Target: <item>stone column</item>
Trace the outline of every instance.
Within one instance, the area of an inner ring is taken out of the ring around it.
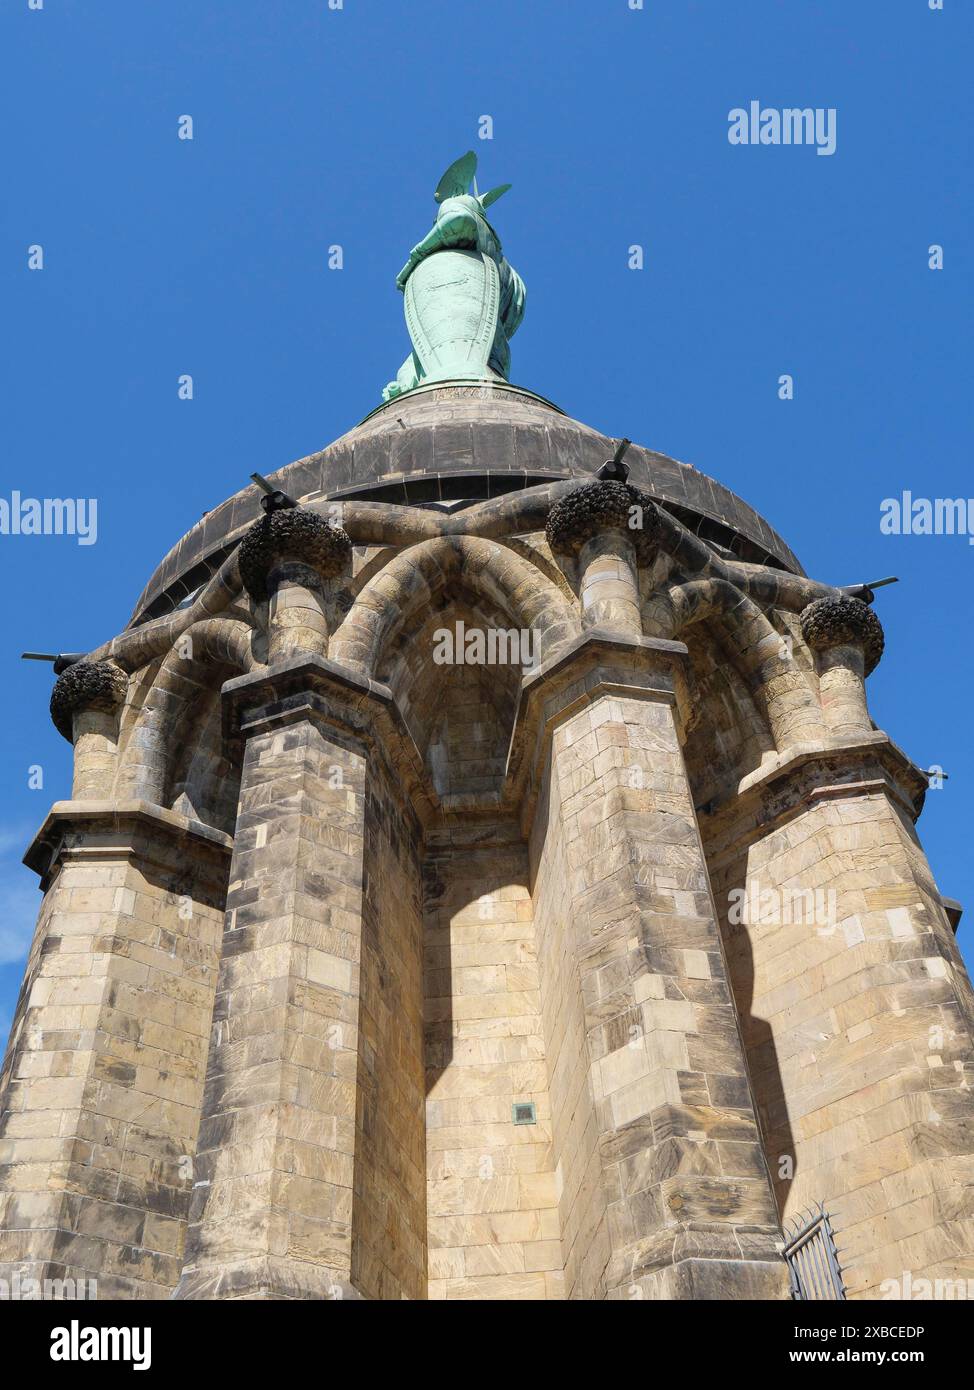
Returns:
[[[521,735],[534,750],[537,798],[530,846],[556,1156],[562,1181],[560,1208],[569,1298],[786,1298],[788,1285],[778,1224],[681,745],[678,700],[683,644],[646,639],[635,642],[600,638],[584,642],[527,681]]]
[[[328,624],[323,583],[339,574],[347,566],[351,553],[351,541],[345,532],[317,514],[300,507],[290,507],[268,513],[248,531],[240,545],[240,575],[246,589],[255,602],[268,601],[268,661],[271,665],[302,653],[326,655],[328,640]]]
[[[827,730],[834,735],[868,734],[873,728],[867,707],[864,680],[879,662],[884,646],[883,630],[878,618],[871,608],[858,599],[843,596],[817,600],[806,607],[801,613],[801,627],[804,640],[815,653],[820,686],[820,698]]]
[[[580,594],[583,622],[586,627],[603,626],[622,630],[638,635],[641,631],[639,608],[638,573],[635,548],[626,534],[620,530],[611,530],[592,537],[582,545],[579,555],[581,577]]]
[[[551,508],[545,535],[553,552],[577,557],[582,621],[586,628],[598,627],[624,632],[636,638],[642,634],[638,570],[652,558],[658,525],[654,501],[647,495],[621,482],[600,481],[572,490]]]
[[[56,803],[26,856],[45,893],[0,1081],[0,1278],[72,1280],[77,1297],[166,1298],[178,1279],[206,1063],[206,1042],[212,1010],[230,843],[227,836],[175,813],[136,802],[114,804],[78,801]]]
[[[974,1104],[970,1060],[974,1046],[974,996],[937,887],[913,827],[926,790],[923,776],[880,732],[782,756],[746,778],[735,801],[708,818],[706,837],[715,895],[726,924],[725,941],[780,1211],[786,1221],[823,1202],[831,1216],[847,1293],[850,1298],[910,1298],[906,1279],[913,1281],[914,1297],[936,1297],[933,1283],[974,1278],[974,1223]]]
[[[51,715],[56,727],[74,746],[74,763],[72,797],[76,800],[100,800],[111,795],[117,756],[118,720],[127,687],[127,677],[119,667],[109,660],[93,663],[82,660],[67,667],[58,678],[51,696]]]
[[[224,688],[229,732],[244,743],[239,806],[187,1254],[177,1298],[396,1298],[425,1296],[425,1213],[420,886],[409,827],[411,810],[396,801],[395,783],[370,740],[378,714],[367,682],[350,682],[330,663],[306,657],[231,682]]]

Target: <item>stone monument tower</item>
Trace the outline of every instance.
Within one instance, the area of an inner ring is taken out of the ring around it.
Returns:
[[[333,444],[224,502],[179,541],[152,574],[126,630],[86,656],[60,658],[50,711],[75,752],[72,798],[55,803],[26,854],[44,895],[0,1082],[0,1276],[96,1280],[99,1298],[784,1299],[804,1286],[789,1240],[809,1210],[827,1219],[842,1296],[879,1298],[890,1281],[974,1276],[972,994],[953,936],[958,909],[940,895],[915,832],[927,778],[870,718],[863,685],[884,647],[871,589],[810,580],[780,535],[720,482],[648,449],[611,441],[509,379],[509,340],[524,312],[524,288],[489,221],[468,155],[443,176],[437,221],[399,274],[413,349],[378,409]]]

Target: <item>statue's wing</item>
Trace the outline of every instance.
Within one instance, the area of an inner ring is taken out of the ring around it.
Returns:
[[[468,151],[451,165],[442,176],[434,194],[435,201],[441,204],[445,199],[467,193],[477,167],[477,157],[475,151]]]
[[[484,209],[488,208],[508,191],[512,186],[510,182],[496,187],[488,192],[480,196],[479,201]]]

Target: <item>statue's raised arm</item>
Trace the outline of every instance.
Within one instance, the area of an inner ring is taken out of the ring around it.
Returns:
[[[434,226],[412,250],[395,283],[404,292],[406,319],[413,347],[395,380],[387,385],[382,395],[386,401],[425,382],[460,379],[471,380],[508,379],[510,362],[509,342],[524,316],[525,284],[503,255],[500,238],[485,216],[486,210],[512,186],[506,183],[482,195],[476,192],[476,155],[471,150],[450,166],[441,179],[434,196],[439,208]]]

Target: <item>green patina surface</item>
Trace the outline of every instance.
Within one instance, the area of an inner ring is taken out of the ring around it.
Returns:
[[[482,195],[476,192],[476,154],[470,150],[446,170],[433,196],[440,207],[433,228],[412,250],[397,278],[397,286],[404,294],[406,320],[413,348],[396,377],[382,392],[385,401],[423,384],[443,380],[509,380],[510,361],[509,341],[524,317],[525,284],[503,255],[500,239],[484,213],[511,185],[504,184]]]

